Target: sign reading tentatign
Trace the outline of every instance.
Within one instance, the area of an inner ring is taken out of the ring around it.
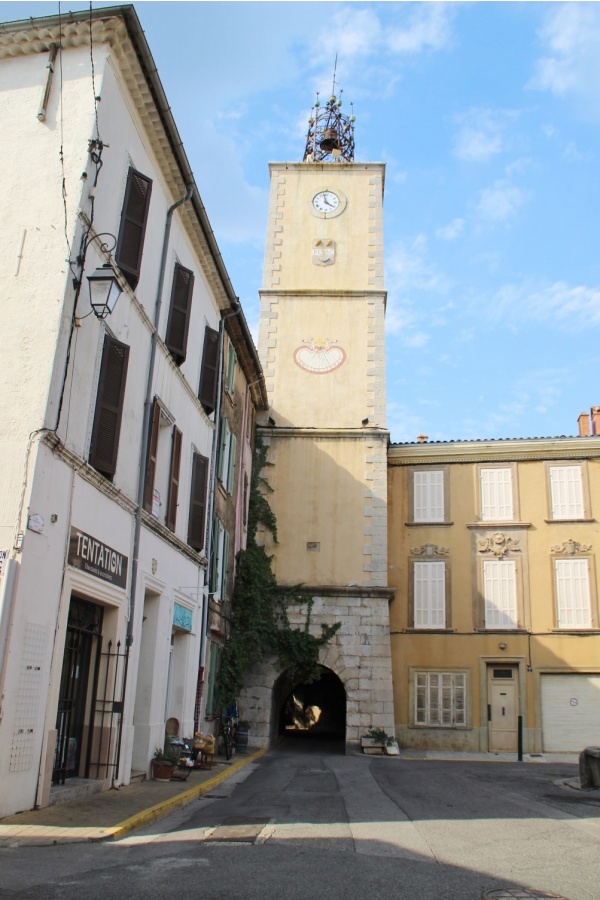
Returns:
[[[71,526],[68,559],[68,564],[74,567],[87,572],[118,587],[126,588],[128,562],[128,558],[97,539]]]

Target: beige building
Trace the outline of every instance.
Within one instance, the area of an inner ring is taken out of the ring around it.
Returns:
[[[328,710],[328,730],[352,745],[371,726],[393,729],[388,609],[386,518],[386,462],[384,317],[386,296],[384,287],[382,210],[385,167],[381,164],[355,164],[344,137],[352,131],[351,120],[343,121],[334,96],[324,110],[334,124],[319,143],[323,149],[333,133],[333,154],[307,151],[303,163],[271,163],[271,188],[261,303],[259,353],[267,384],[270,420],[262,435],[269,445],[269,499],[278,520],[279,544],[268,544],[279,583],[300,584],[313,599],[312,624],[318,635],[322,624],[343,623],[330,646],[323,651],[324,676],[311,693],[287,681],[284,673],[268,665],[249,681],[242,714],[252,722],[252,732],[265,744],[283,728],[282,711],[291,695]],[[307,613],[305,608],[291,618],[299,624]]]
[[[518,750],[520,720],[524,753],[577,751],[600,740],[600,632],[596,557],[600,508],[600,408],[592,409],[592,436],[586,416],[580,417],[580,437],[568,438],[392,444],[388,451],[389,507],[389,582],[397,591],[390,610],[396,733],[404,747],[498,752]]]

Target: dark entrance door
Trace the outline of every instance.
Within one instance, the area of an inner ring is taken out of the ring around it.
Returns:
[[[71,597],[61,679],[56,725],[57,739],[52,784],[64,784],[66,779],[79,776],[84,742],[89,736],[90,712],[93,700],[89,693],[90,673],[94,671],[99,659],[103,613],[102,607],[76,597]]]

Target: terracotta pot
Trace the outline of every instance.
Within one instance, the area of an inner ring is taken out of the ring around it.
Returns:
[[[170,761],[166,760],[158,760],[152,760],[152,778],[157,781],[162,782],[169,782],[171,779],[174,767]]]

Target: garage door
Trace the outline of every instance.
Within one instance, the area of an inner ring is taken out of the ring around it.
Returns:
[[[579,752],[588,745],[600,745],[600,675],[549,675],[541,675],[542,715],[542,732],[543,750],[548,752],[567,751]]]

